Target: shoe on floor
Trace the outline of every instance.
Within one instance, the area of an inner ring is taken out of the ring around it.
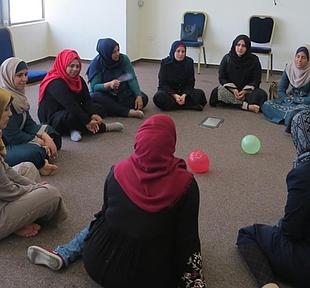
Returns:
[[[262,288],[279,288],[279,286],[277,284],[273,283],[267,283],[269,284],[265,284]]]
[[[27,254],[29,261],[34,264],[39,265],[44,265],[48,267],[53,270],[59,270],[63,267],[65,266],[65,262],[61,256],[50,250],[42,248],[43,247],[37,246],[30,246],[28,249]]]

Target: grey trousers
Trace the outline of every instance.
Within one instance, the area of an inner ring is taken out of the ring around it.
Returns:
[[[66,219],[68,214],[67,209],[59,192],[56,188],[49,184],[45,184],[23,195],[15,201],[9,202],[6,204],[0,212],[0,239],[2,239],[18,230],[19,229],[34,222],[38,223],[49,222],[52,224],[57,224],[62,222]],[[13,167],[18,173],[39,183],[41,182],[40,174],[34,165],[29,162],[25,162]]]

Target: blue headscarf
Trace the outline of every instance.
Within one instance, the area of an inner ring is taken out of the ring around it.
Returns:
[[[306,109],[298,113],[293,117],[291,125],[291,134],[293,142],[296,148],[297,153],[297,157],[294,160],[293,166],[296,167],[300,164],[304,162],[310,161],[310,110]]]
[[[86,73],[88,77],[88,81],[91,81],[94,76],[103,69],[106,68],[114,68],[121,65],[123,63],[124,59],[123,55],[121,53],[117,61],[112,60],[112,55],[115,48],[115,46],[119,46],[119,44],[114,40],[110,38],[103,38],[105,39],[100,39],[98,40],[96,50],[99,54],[91,61],[87,70]]]
[[[193,64],[192,59],[186,56],[184,58],[181,62],[175,59],[174,55],[179,46],[183,46],[185,49],[185,54],[186,52],[186,48],[185,44],[181,41],[176,41],[172,43],[171,48],[169,54],[170,55],[163,59],[162,58],[162,62],[163,66],[171,64],[172,66],[172,70],[175,76],[181,79],[189,77],[190,74],[193,68]]]
[[[169,54],[170,55],[163,59],[162,60],[163,64],[165,65],[173,63],[174,61],[176,62],[178,61],[174,58],[174,54],[178,47],[182,45],[185,49],[185,53],[186,52],[186,48],[185,44],[181,41],[176,41],[172,43],[171,48]]]

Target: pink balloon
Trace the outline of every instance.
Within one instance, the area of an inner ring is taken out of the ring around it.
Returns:
[[[196,172],[201,173],[205,172],[209,170],[210,162],[208,157],[203,151],[195,150],[188,155],[188,164],[191,169]]]

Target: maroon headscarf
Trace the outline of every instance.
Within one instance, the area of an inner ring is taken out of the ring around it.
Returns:
[[[40,103],[44,96],[45,91],[49,83],[54,80],[60,78],[64,80],[67,84],[69,89],[74,92],[79,93],[82,89],[82,83],[81,78],[79,72],[75,78],[70,77],[67,73],[66,70],[70,63],[75,59],[77,59],[80,65],[81,70],[81,60],[77,52],[73,50],[65,49],[60,52],[57,56],[55,60],[54,64],[52,68],[48,73],[40,84],[39,91],[39,98],[38,102]]]
[[[114,168],[114,176],[126,194],[137,206],[146,211],[151,212],[157,212],[167,207],[173,206],[186,192],[193,178],[193,174],[187,171],[186,162],[182,159],[174,157],[176,141],[176,129],[173,121],[168,115],[158,114],[147,119],[137,132],[134,147],[135,151],[133,155],[124,160],[117,163]]]

